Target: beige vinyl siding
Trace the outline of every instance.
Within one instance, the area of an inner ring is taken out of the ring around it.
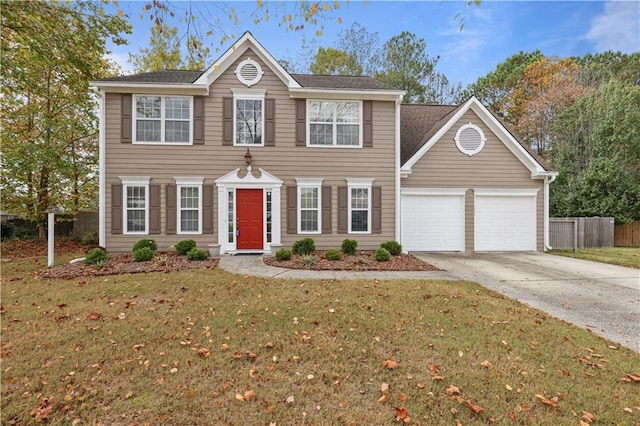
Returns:
[[[478,117],[473,111],[469,110],[442,136],[412,168],[412,173],[406,178],[402,178],[401,183],[402,188],[468,188],[465,199],[466,216],[465,221],[465,249],[472,252],[474,245],[473,188],[482,188],[525,189],[532,188],[539,189],[537,196],[537,247],[540,252],[544,249],[544,196],[543,179],[531,179],[531,173],[520,161]],[[454,139],[458,127],[471,122],[481,128],[487,139],[482,151],[472,156],[461,153],[456,146]]]
[[[258,176],[260,168],[282,180],[281,205],[282,245],[289,248],[295,241],[307,235],[286,234],[286,187],[296,184],[295,178],[323,177],[323,186],[332,186],[332,235],[312,235],[319,249],[339,248],[343,238],[357,239],[360,249],[374,249],[380,242],[395,238],[395,182],[394,178],[395,154],[395,104],[391,102],[373,102],[374,148],[321,148],[299,147],[295,146],[295,100],[290,97],[287,87],[250,49],[225,71],[212,85],[209,96],[205,98],[205,145],[173,146],[124,144],[120,142],[120,95],[108,94],[106,100],[106,249],[114,252],[129,251],[140,235],[111,235],[111,185],[120,183],[119,176],[150,176],[152,184],[161,184],[161,234],[152,236],[158,243],[160,249],[165,249],[183,239],[195,239],[200,247],[218,242],[218,228],[214,226],[214,235],[164,235],[166,220],[165,184],[172,183],[175,176],[204,177],[204,184],[213,184],[214,180],[239,167],[244,175],[246,146],[222,146],[222,98],[234,96],[230,87],[247,89],[236,78],[233,72],[239,62],[249,57],[258,62],[264,71],[261,81],[251,88],[266,90],[266,98],[276,98],[275,118],[276,138],[274,147],[250,146],[254,176]],[[382,234],[370,235],[337,234],[337,186],[347,186],[346,178],[374,178],[373,186],[382,186]],[[218,220],[217,187],[214,196],[214,225]]]

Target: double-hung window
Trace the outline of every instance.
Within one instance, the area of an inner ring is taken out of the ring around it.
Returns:
[[[149,212],[149,178],[121,178],[123,185],[123,210],[124,234],[148,234]]]
[[[265,91],[253,89],[249,90],[234,89],[234,123],[235,145],[263,145],[264,125],[264,105]]]
[[[332,101],[308,100],[308,136],[308,142],[309,146],[327,146],[362,147],[362,102],[358,101]]]
[[[322,199],[321,201],[322,192],[321,187],[323,178],[296,178],[297,185],[298,209],[298,233],[303,234],[319,234],[321,231],[321,213]]]
[[[177,187],[178,223],[178,234],[198,234],[202,233],[202,188],[203,178],[180,178],[175,178]]]
[[[192,143],[192,98],[180,96],[136,95],[134,99],[135,107],[135,143],[154,143],[187,144]]]
[[[348,233],[371,233],[371,196],[372,192],[371,190],[373,179],[348,179],[348,202],[349,210]]]

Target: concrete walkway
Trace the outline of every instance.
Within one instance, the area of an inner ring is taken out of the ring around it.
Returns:
[[[640,270],[540,253],[504,253],[470,254],[414,253],[417,257],[443,270],[437,271],[367,271],[360,272],[336,271],[294,270],[267,266],[260,255],[222,255],[218,265],[221,269],[234,273],[254,276],[289,279],[323,279],[332,280],[355,279],[440,279],[473,281],[560,319],[586,329],[636,351],[640,351]]]

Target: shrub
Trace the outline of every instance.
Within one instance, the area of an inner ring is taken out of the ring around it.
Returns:
[[[99,248],[95,248],[90,250],[85,257],[85,264],[90,265],[95,265],[102,262],[106,262],[107,258],[107,254],[103,249]]]
[[[99,238],[98,231],[90,231],[92,232],[88,232],[82,236],[82,240],[81,240],[84,245],[95,245],[99,244]]]
[[[175,246],[176,252],[181,255],[187,255],[188,252],[194,248],[196,248],[196,242],[197,241],[189,239],[191,240],[183,240],[178,242]]]
[[[292,252],[288,249],[282,248],[277,251],[275,256],[278,261],[287,261],[291,259]]]
[[[32,227],[26,226],[16,226],[11,239],[16,240],[32,240],[37,238],[37,230]]]
[[[400,255],[402,252],[402,245],[400,244],[396,241],[386,241],[381,244],[380,247],[385,248],[391,255],[396,256]]]
[[[136,262],[149,261],[154,258],[155,252],[152,248],[143,246],[133,250],[133,258]]]
[[[336,250],[328,250],[325,255],[326,259],[330,261],[338,261],[342,259],[342,254],[340,251]]]
[[[194,261],[199,260],[204,260],[208,259],[209,255],[208,252],[201,249],[196,248],[192,248],[192,249],[188,251],[187,256],[188,260]]]
[[[303,267],[308,268],[314,268],[317,264],[317,260],[315,256],[311,254],[301,255],[301,263]]]
[[[358,244],[356,240],[344,239],[346,240],[343,240],[341,248],[345,255],[354,255],[356,252],[357,246]]]
[[[0,226],[1,232],[1,240],[3,241],[11,239],[14,235],[16,228],[15,224],[12,223],[7,221],[3,221]]]
[[[292,249],[293,253],[301,256],[308,255],[312,254],[315,250],[315,244],[313,239],[308,237],[301,240],[296,241],[293,245]]]
[[[141,248],[147,248],[151,249],[154,253],[157,249],[157,243],[152,239],[142,239],[135,243],[136,244],[132,247],[134,252],[137,250]]]
[[[380,262],[385,262],[390,260],[391,255],[388,250],[382,247],[378,248],[375,255],[375,259]]]

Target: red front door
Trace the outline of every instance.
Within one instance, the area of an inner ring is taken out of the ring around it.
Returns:
[[[263,189],[236,189],[236,213],[237,249],[263,249]]]

